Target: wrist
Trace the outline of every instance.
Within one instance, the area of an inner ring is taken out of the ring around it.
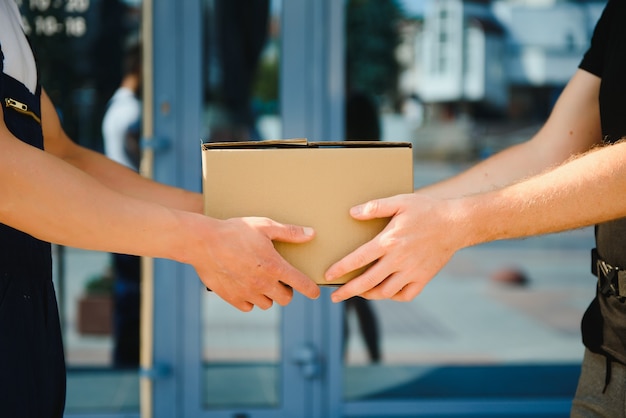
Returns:
[[[165,257],[181,263],[193,265],[197,261],[199,257],[196,253],[200,253],[207,248],[207,240],[212,235],[206,231],[211,222],[215,222],[215,220],[200,214],[184,211],[174,211],[176,219],[176,225],[172,230],[170,236],[166,241],[166,250],[169,254]]]
[[[485,203],[484,195],[473,195],[449,200],[453,222],[455,226],[455,231],[458,235],[458,239],[461,244],[461,248],[469,247],[490,241],[494,239],[494,229],[493,216],[488,209]]]

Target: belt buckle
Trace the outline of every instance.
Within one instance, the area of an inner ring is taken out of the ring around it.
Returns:
[[[618,280],[618,275],[619,269],[609,265],[602,260],[598,259],[597,261],[598,285],[600,290],[603,295],[607,296],[614,295],[612,296],[622,297],[626,296],[626,295],[620,295]]]

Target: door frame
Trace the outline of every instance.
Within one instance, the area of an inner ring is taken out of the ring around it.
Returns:
[[[171,1],[167,0],[153,0],[153,82],[154,153],[153,177],[157,181],[195,191],[201,191],[200,136],[202,95],[198,87],[201,82],[201,58],[199,41],[201,30],[200,0]],[[150,376],[153,381],[153,418],[184,417],[184,403],[189,401],[189,393],[193,393],[193,387],[183,371],[193,360],[187,353],[198,341],[199,336],[185,329],[199,326],[199,300],[185,295],[197,293],[201,284],[193,267],[162,259],[154,259],[154,295],[153,364]]]

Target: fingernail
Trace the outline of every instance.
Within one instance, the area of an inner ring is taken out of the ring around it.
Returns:
[[[313,236],[314,234],[314,229],[310,227],[303,227],[303,231],[306,237],[307,236]]]
[[[357,216],[363,213],[363,205],[357,205],[359,206],[352,207],[350,211],[351,215]]]

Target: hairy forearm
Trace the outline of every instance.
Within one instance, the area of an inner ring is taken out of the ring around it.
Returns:
[[[455,177],[418,191],[437,198],[451,198],[499,189],[562,164],[573,156],[586,152],[599,143],[602,137],[600,122],[598,98],[600,81],[598,77],[584,71],[578,70],[559,98],[549,118],[539,131],[528,141],[511,147],[497,154]]]
[[[576,140],[561,134],[555,134],[544,129],[537,136],[530,140],[510,147],[479,163],[458,175],[416,191],[437,198],[454,198],[497,190],[552,169],[562,164],[575,156],[587,151],[597,143],[593,138],[601,137],[589,135],[584,140]]]
[[[469,229],[468,236],[474,236],[472,244],[501,239],[518,238],[563,231],[591,225],[626,216],[626,199],[621,198],[621,194],[626,188],[626,141],[617,144],[596,149],[570,160],[554,169],[499,190],[458,199],[455,203],[462,213],[466,213],[463,220]]]
[[[540,171],[548,163],[530,158],[533,153],[532,143],[522,143],[514,146],[501,152],[457,175],[416,191],[421,194],[425,194],[437,198],[453,198],[485,192],[501,188],[523,178],[528,177]],[[529,161],[534,163],[529,165]]]

